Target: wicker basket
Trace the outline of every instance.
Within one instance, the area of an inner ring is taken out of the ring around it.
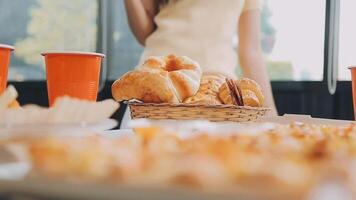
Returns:
[[[266,114],[266,112],[270,110],[269,108],[263,108],[245,107],[230,105],[206,105],[184,104],[173,104],[163,103],[159,104],[153,103],[144,103],[136,101],[130,101],[126,102],[130,108],[131,114],[132,119],[146,118],[151,119],[163,119],[186,120],[192,120],[203,119],[215,122],[224,122],[228,121],[237,122],[241,122],[254,121],[260,117]]]

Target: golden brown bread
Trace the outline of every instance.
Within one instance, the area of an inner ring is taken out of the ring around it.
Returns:
[[[181,102],[186,98],[194,95],[198,91],[202,72],[199,64],[187,57],[181,56],[170,55],[165,57],[151,57],[145,61],[143,65],[136,70],[129,72],[124,75],[112,85],[112,93],[115,100],[120,101],[135,99],[150,103],[177,103]]]
[[[242,91],[243,90],[249,90],[253,92],[256,96],[258,99],[260,103],[260,106],[263,106],[265,101],[265,98],[262,92],[262,90],[259,84],[255,81],[251,79],[247,78],[242,78],[238,80],[238,84]]]
[[[243,102],[244,106],[258,107],[262,107],[264,103],[264,96],[260,87],[256,82],[250,79],[246,78],[242,78],[242,79],[236,81],[236,83],[241,90]],[[221,101],[225,104],[235,104],[233,103],[233,99],[231,96],[231,92],[229,88],[227,83],[225,83],[220,87],[219,91],[219,95],[218,95]]]
[[[132,71],[125,74],[122,79],[114,83],[112,87],[112,93],[114,98],[118,101],[134,99],[140,100],[144,102],[156,103],[167,102],[174,103],[178,103],[179,101],[176,94],[172,89],[172,85],[168,79],[168,72],[154,73],[146,71]]]
[[[261,107],[262,105],[254,92],[250,90],[240,90],[242,91],[242,95],[243,101],[245,106],[257,107]]]
[[[200,87],[198,91],[195,95],[184,100],[184,103],[195,104],[196,104],[217,105],[222,104],[218,96],[219,89],[224,82],[225,78],[223,75],[217,74],[207,74],[202,76]]]
[[[102,135],[92,135],[85,137],[45,137],[40,139],[18,138],[14,140],[8,139],[4,141],[10,145],[22,146],[32,165],[30,175],[42,176],[49,178],[68,178],[80,181],[100,181],[109,181],[116,184],[128,184],[132,186],[184,186],[190,189],[214,190],[220,194],[235,195],[239,192],[244,195],[253,195],[254,199],[273,199],[306,199],[301,197],[290,198],[291,194],[302,192],[309,196],[312,191],[331,178],[335,178],[345,191],[356,189],[355,171],[356,147],[354,139],[356,135],[356,124],[341,126],[320,125],[293,123],[284,125],[274,124],[273,128],[263,128],[255,130],[255,135],[241,130],[255,126],[266,127],[262,124],[243,124],[236,127],[235,131],[230,128],[224,129],[224,125],[220,125],[207,132],[205,127],[187,130],[183,136],[181,130],[167,129],[167,125],[159,126],[153,124],[135,128],[136,137],[129,137],[109,138]]]
[[[198,93],[192,97],[189,98],[183,101],[185,102],[183,103],[192,104],[209,105],[218,105],[222,104],[222,103],[218,97],[217,95],[206,94]]]

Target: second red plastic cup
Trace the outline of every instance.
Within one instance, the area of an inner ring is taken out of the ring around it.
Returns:
[[[11,53],[14,49],[14,47],[8,45],[0,44],[0,95],[6,89],[8,78],[8,72],[10,61]]]
[[[63,96],[69,96],[92,101],[96,101],[98,91],[101,63],[105,55],[97,53],[75,52],[51,52],[42,54],[45,58],[47,81],[47,86],[49,102],[49,105],[52,106],[57,98]]]
[[[349,68],[351,72],[352,82],[352,89],[353,99],[354,113],[355,121],[356,119],[356,66],[350,66]]]

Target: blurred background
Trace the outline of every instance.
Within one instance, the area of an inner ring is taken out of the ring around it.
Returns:
[[[356,65],[356,29],[353,22],[356,17],[356,0],[263,0],[261,27],[262,34],[261,42],[268,68],[278,109],[280,114],[288,113],[307,114],[316,117],[323,117],[341,119],[353,119],[351,92],[350,75],[347,66]],[[94,51],[106,53],[107,57],[103,64],[100,99],[111,98],[110,87],[112,82],[125,72],[135,67],[141,54],[142,48],[136,41],[128,27],[124,5],[122,0],[65,0],[58,1],[50,0],[0,0],[0,43],[14,45],[16,49],[12,58],[9,79],[19,90],[21,103],[36,103],[47,105],[44,63],[40,53],[47,50],[61,50]],[[334,76],[338,83],[336,93],[331,96],[327,82],[327,66],[331,66]],[[233,38],[231,42],[237,47],[238,43],[237,38]],[[120,118],[124,107],[115,117]],[[329,63],[336,60],[334,65]],[[235,72],[240,73],[239,67]]]

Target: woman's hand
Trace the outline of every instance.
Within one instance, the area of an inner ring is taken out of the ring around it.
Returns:
[[[154,18],[158,11],[158,4],[157,0],[125,0],[125,6],[127,14],[129,25],[133,33],[140,44],[144,46],[147,38],[154,31],[156,27],[154,23]]]
[[[260,44],[260,11],[256,9],[246,11],[241,14],[238,27],[239,33],[239,50],[238,48],[240,62],[244,76],[252,79],[258,82],[261,86],[263,92],[266,98],[266,106],[272,109],[270,115],[278,115],[275,105],[272,92],[271,86],[262,52]]]

